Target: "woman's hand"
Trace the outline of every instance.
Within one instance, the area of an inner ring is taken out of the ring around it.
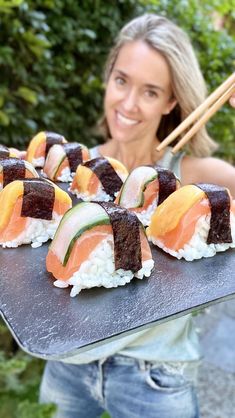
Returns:
[[[235,93],[233,93],[232,96],[231,96],[229,101],[231,106],[235,108]]]

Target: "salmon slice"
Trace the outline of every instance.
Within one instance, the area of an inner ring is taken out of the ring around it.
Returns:
[[[195,230],[196,224],[200,217],[210,214],[210,207],[208,199],[203,199],[197,202],[183,215],[178,224],[173,230],[169,231],[163,236],[154,236],[158,239],[164,244],[164,246],[175,251],[177,251],[182,248],[188,243],[194,234]],[[231,201],[231,210],[235,215],[235,201]]]
[[[41,157],[45,157],[46,147],[46,141],[43,141],[45,142],[39,144],[35,150],[35,152],[33,158],[36,159]]]
[[[152,204],[154,200],[157,200],[157,198],[159,190],[159,184],[158,179],[156,179],[151,182],[147,184],[146,188],[143,193],[144,193],[144,205],[138,208],[130,208],[130,210],[132,210],[137,213],[141,212],[146,209]]]
[[[94,227],[90,230],[85,231],[80,238],[76,241],[74,245],[67,263],[64,267],[57,257],[50,249],[47,256],[46,261],[47,270],[52,273],[56,279],[67,281],[76,271],[78,271],[82,263],[87,260],[92,251],[106,238],[110,235],[112,237],[112,229],[111,225],[101,225]],[[141,226],[141,243],[142,261],[152,259],[151,251],[146,237],[144,232]]]
[[[89,193],[90,195],[95,194],[96,194],[98,188],[100,184],[100,181],[96,175],[89,168],[85,167],[79,166],[79,172],[78,170],[73,180],[71,186],[71,190],[77,189],[79,193]],[[88,178],[87,174],[88,170],[90,172]],[[83,170],[84,172],[84,177],[83,174]]]
[[[210,210],[209,203],[207,199],[203,199],[194,205],[182,216],[177,225],[173,230],[169,231],[163,236],[159,236],[155,237],[161,241],[167,248],[177,251],[182,248],[183,248],[185,244],[189,242],[193,235],[195,231],[195,227],[197,222],[201,216],[209,214]]]
[[[21,213],[23,201],[23,197],[21,195],[16,201],[14,206],[13,211],[7,224],[0,232],[0,242],[11,241],[15,239],[25,230],[29,217],[21,217]],[[55,200],[53,210],[54,213],[55,211],[58,215],[62,215],[70,208],[70,204],[66,202],[62,202],[58,200]]]
[[[100,242],[108,236],[112,234],[112,230],[111,225],[100,225],[95,227],[90,230],[85,231],[79,239],[77,239],[73,247],[69,258],[67,263],[64,267],[57,257],[50,249],[46,258],[46,262],[47,270],[53,274],[56,279],[64,280],[68,280],[80,267],[83,262],[88,259],[90,254],[97,246]]]
[[[58,177],[60,177],[62,175],[62,171],[66,168],[69,168],[69,162],[67,157],[66,156],[60,165],[56,173],[55,178],[57,181]]]
[[[1,230],[0,231],[0,242],[12,241],[13,240],[22,233],[26,226],[28,218],[24,217],[21,217],[21,212],[23,200],[22,197],[18,199],[17,200],[14,206],[12,214],[6,227]]]

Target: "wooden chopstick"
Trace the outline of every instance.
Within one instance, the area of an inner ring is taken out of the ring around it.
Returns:
[[[173,155],[174,154],[180,150],[192,137],[219,109],[230,97],[234,92],[235,94],[235,82],[227,91],[227,92],[218,99],[207,111],[192,127],[175,146],[172,150]]]
[[[156,149],[160,151],[170,144],[172,142],[186,129],[196,121],[197,121],[201,114],[211,106],[216,100],[221,98],[227,93],[231,87],[232,91],[228,94],[230,94],[226,99],[219,102],[219,107],[216,106],[215,112],[226,102],[231,95],[233,91],[235,84],[235,71],[231,76],[222,83],[211,95],[207,97],[205,101],[200,105],[173,131],[161,142]],[[206,122],[214,113],[213,111],[210,117],[207,119],[202,124]],[[194,133],[202,126],[201,123],[198,128]]]

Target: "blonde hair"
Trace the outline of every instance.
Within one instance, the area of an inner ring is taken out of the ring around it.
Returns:
[[[164,17],[152,14],[146,14],[134,19],[124,26],[116,39],[116,43],[110,52],[106,63],[105,72],[105,81],[108,81],[120,50],[126,43],[138,40],[142,40],[162,55],[168,64],[171,73],[173,94],[178,103],[170,113],[171,114],[163,116],[160,125],[156,134],[160,142],[205,99],[207,93],[205,82],[200,69],[196,56],[189,39],[186,33],[171,21]],[[217,147],[217,145],[209,136],[204,126],[189,142],[188,149],[191,154],[200,157],[210,156]],[[108,137],[108,125],[104,116],[100,124]]]

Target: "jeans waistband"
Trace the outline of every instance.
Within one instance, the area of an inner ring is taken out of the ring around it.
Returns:
[[[131,366],[131,365],[139,367],[140,370],[144,370],[147,368],[160,368],[171,374],[180,374],[184,376],[189,380],[196,382],[198,373],[198,368],[200,364],[200,360],[195,361],[175,362],[164,362],[166,361],[158,362],[151,362],[140,359],[125,356],[117,354],[109,357],[100,359],[98,362],[102,366],[104,363],[116,365]]]

